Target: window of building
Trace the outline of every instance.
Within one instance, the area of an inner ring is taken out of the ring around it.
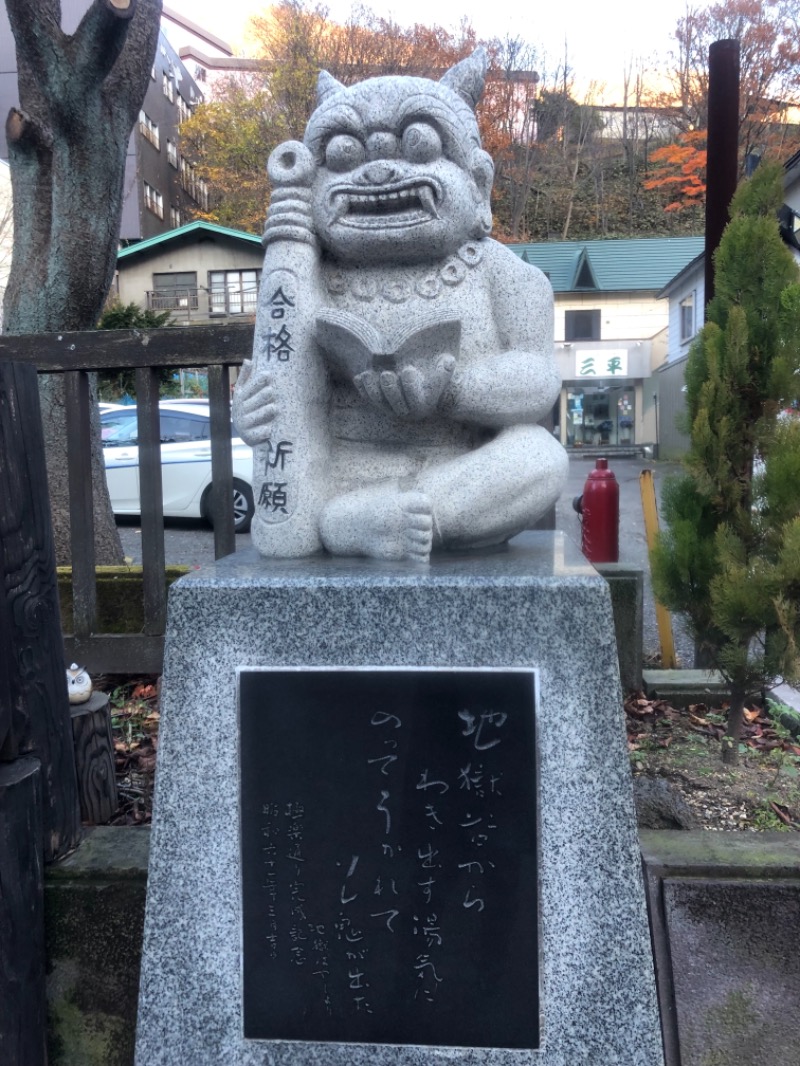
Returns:
[[[179,118],[179,123],[187,120],[191,117],[192,111],[191,105],[186,101],[182,95],[179,92],[177,98],[177,103]]]
[[[680,337],[681,343],[688,341],[695,335],[695,295],[693,291],[679,303],[680,323]]]
[[[153,273],[153,289],[149,296],[148,304],[150,309],[156,311],[187,309],[196,309],[198,305],[197,272],[185,272]]]
[[[162,75],[162,85],[163,93],[171,103],[175,101],[175,95],[174,82],[172,76],[168,71],[164,71]]]
[[[167,141],[167,155],[168,161],[176,170],[179,166],[178,159],[178,154],[177,145],[169,139]]]
[[[598,285],[588,256],[585,251],[582,254],[577,274],[574,283],[574,288],[579,289],[598,289]]]
[[[566,310],[565,315],[565,340],[570,342],[575,341],[592,341],[601,339],[601,312],[598,308],[590,310]]]
[[[210,314],[255,314],[259,282],[260,270],[236,270],[232,271],[214,271],[209,273]]]
[[[196,167],[188,162],[185,158],[181,157],[179,163],[181,186],[204,210],[208,210],[208,190],[207,183],[198,175]]]
[[[183,223],[181,211],[178,207],[171,205],[170,210],[170,225],[174,228],[180,227]]]
[[[582,446],[629,445],[634,439],[635,388],[631,385],[588,385],[584,387],[569,386],[567,390],[567,422],[562,440],[567,446]]]
[[[160,139],[158,126],[144,111],[140,111],[139,120],[139,132],[153,145],[156,150],[160,150]]]
[[[145,206],[160,218],[163,218],[163,198],[161,193],[146,182],[143,181]]]

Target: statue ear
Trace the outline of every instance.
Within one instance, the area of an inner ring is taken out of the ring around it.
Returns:
[[[318,107],[327,99],[345,88],[346,87],[325,70],[321,70],[318,77],[317,88],[317,98],[316,103]]]
[[[488,202],[490,198],[494,175],[494,165],[490,155],[482,149],[474,151],[472,162],[472,176],[482,197]]]
[[[456,93],[469,105],[471,109],[475,110],[483,91],[488,60],[486,50],[482,47],[478,47],[471,55],[448,70],[440,80],[442,84],[446,86]]]

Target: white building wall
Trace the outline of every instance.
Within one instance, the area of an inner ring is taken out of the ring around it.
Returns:
[[[704,282],[704,264],[702,260],[695,269],[679,282],[669,294],[668,359],[670,363],[687,355],[692,341],[701,328],[704,322],[705,295]],[[693,337],[681,341],[681,314],[680,307],[683,300],[693,293],[694,299],[695,325]]]
[[[654,295],[612,294],[594,291],[584,294],[555,295],[555,339],[562,342],[565,338],[565,311],[570,310],[586,310],[599,308],[601,312],[601,340],[624,339],[649,339],[667,326],[668,316],[667,301],[656,299]]]

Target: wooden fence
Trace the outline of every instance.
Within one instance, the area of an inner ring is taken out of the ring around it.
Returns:
[[[253,325],[0,337],[0,1061],[21,1066],[47,1066],[46,1027],[43,864],[64,857],[79,844],[81,830],[72,723],[59,644],[62,639],[36,372],[66,375],[67,450],[73,567],[73,635],[65,640],[66,662],[80,661],[93,672],[161,672],[166,613],[158,371],[166,367],[199,366],[208,368],[211,418],[212,510],[217,558],[235,551],[230,420],[229,367],[240,363],[252,351]],[[90,371],[133,368],[136,374],[143,565],[143,632],[130,636],[98,634],[91,468]]]
[[[66,382],[73,600],[72,633],[64,638],[66,662],[79,662],[92,672],[119,673],[159,673],[162,669],[166,610],[164,530],[160,447],[159,396],[159,369],[188,367],[208,369],[211,426],[212,508],[216,559],[235,552],[230,419],[230,367],[238,365],[252,353],[253,322],[221,325],[0,337],[0,359],[34,364],[40,374],[65,374]],[[136,384],[140,483],[144,623],[141,634],[112,634],[97,632],[97,599],[90,457],[89,373],[104,370],[135,369]]]

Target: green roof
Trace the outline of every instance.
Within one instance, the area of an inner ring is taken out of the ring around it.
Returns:
[[[261,237],[246,232],[228,228],[204,221],[195,221],[150,238],[138,242],[118,251],[118,260],[123,259],[160,246],[166,242],[177,240],[199,233],[219,235],[229,238],[236,239],[261,246]]]
[[[510,249],[525,261],[540,268],[549,278],[555,292],[607,291],[611,292],[660,290],[704,250],[704,237],[671,237],[667,238],[642,238],[515,244],[509,245]]]

